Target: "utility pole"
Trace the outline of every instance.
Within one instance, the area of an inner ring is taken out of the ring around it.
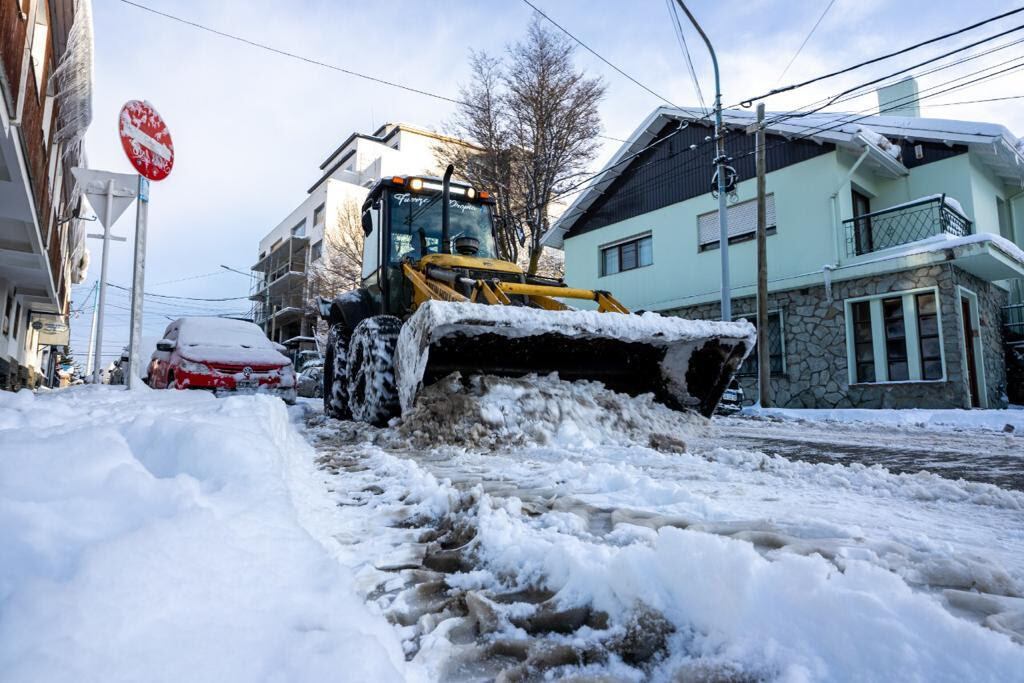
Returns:
[[[728,244],[728,225],[726,187],[727,157],[725,151],[724,129],[722,122],[722,113],[720,75],[716,54],[709,39],[690,11],[682,0],[675,0],[694,26],[704,41],[710,53],[714,69],[715,85],[715,129],[716,155],[715,159],[719,210],[721,273],[721,319],[727,321],[732,320]]]
[[[102,376],[102,348],[104,315],[107,280],[107,275],[110,246],[112,220],[106,220],[103,225],[104,229],[102,237],[103,243],[101,262],[101,274],[99,284],[98,304],[99,308],[95,333],[95,342],[94,351],[95,361],[93,379],[93,384],[100,384]],[[113,213],[114,179],[108,179],[106,184],[105,203],[105,216],[110,217]]]
[[[98,282],[94,284],[92,295],[93,299],[93,308],[90,335],[88,345],[85,373],[86,378],[93,374],[94,355],[94,349],[97,326],[98,306],[97,291],[99,284]]]
[[[129,348],[129,366],[127,370],[126,383],[129,390],[140,388],[142,382],[141,375],[140,353],[143,313],[145,263],[149,194],[150,183],[148,179],[140,175],[138,179],[135,247],[131,301],[131,310]]]
[[[764,123],[765,106],[762,102],[757,105],[756,156],[757,198],[757,344],[759,400],[761,407],[770,407],[770,363],[767,285],[766,231],[767,227],[766,210],[766,135]]]

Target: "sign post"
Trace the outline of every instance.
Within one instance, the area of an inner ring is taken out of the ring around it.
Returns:
[[[103,239],[101,270],[98,293],[98,310],[96,317],[93,353],[95,363],[92,375],[94,383],[100,383],[103,365],[102,360],[103,330],[109,245],[111,241],[126,241],[125,237],[111,235],[111,227],[136,197],[136,176],[129,174],[121,174],[76,167],[71,170],[82,191],[104,229],[102,234],[88,234],[89,238]]]
[[[131,321],[127,383],[129,390],[138,387],[141,381],[139,358],[142,328],[144,289],[146,237],[149,197],[149,181],[160,181],[167,177],[173,167],[174,157],[173,143],[165,122],[149,103],[133,100],[125,104],[120,113],[119,132],[124,151],[139,174],[137,190],[138,202],[131,304]]]

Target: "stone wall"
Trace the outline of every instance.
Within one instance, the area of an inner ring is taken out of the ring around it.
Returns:
[[[999,312],[1006,301],[1006,292],[947,264],[833,283],[830,298],[823,285],[769,293],[769,311],[781,310],[785,364],[784,373],[771,377],[772,405],[802,408],[833,408],[854,407],[877,408],[964,408],[970,405],[969,384],[963,369],[963,333],[958,285],[971,289],[979,298],[984,361],[990,407],[1005,407],[1005,363]],[[845,299],[938,286],[946,381],[923,381],[850,384],[847,354],[845,308]],[[718,302],[664,311],[669,314],[698,319],[717,319],[720,315],[720,305]],[[753,296],[733,301],[734,315],[756,319],[756,301]],[[742,376],[739,381],[749,399],[757,399],[756,377]]]

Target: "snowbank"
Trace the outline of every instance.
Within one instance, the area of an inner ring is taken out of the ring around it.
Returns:
[[[802,409],[764,408],[753,406],[742,409],[743,416],[788,420],[822,422],[860,423],[909,428],[938,429],[975,429],[1001,431],[1009,429],[1024,434],[1024,410],[897,409]]]
[[[705,428],[709,421],[695,414],[674,411],[656,402],[651,394],[634,398],[611,391],[598,382],[568,382],[559,380],[556,375],[540,377],[533,375],[521,378],[471,377],[465,380],[456,373],[422,390],[414,408],[403,416],[396,434],[419,448],[450,446],[489,449],[523,446],[557,446],[573,449],[612,445],[642,444],[673,452],[685,451],[685,437],[694,430]]]
[[[0,393],[0,656],[2,678],[14,681],[121,681],[408,680],[401,645],[384,619],[370,614],[352,589],[352,578],[304,528],[304,519],[330,503],[319,486],[310,448],[296,434],[282,402],[262,395],[219,400],[200,392],[127,392],[117,387],[79,387],[46,395]]]

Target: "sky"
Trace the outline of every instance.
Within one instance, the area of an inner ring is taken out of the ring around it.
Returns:
[[[258,241],[303,200],[307,188],[320,176],[319,165],[352,131],[370,133],[387,121],[405,121],[444,133],[455,111],[452,103],[360,79],[328,68],[273,53],[158,16],[118,0],[93,0],[95,43],[94,119],[85,140],[90,168],[131,173],[117,134],[118,111],[130,99],[149,100],[169,125],[177,157],[170,177],[151,187],[145,289],[149,293],[198,298],[247,297],[250,279],[220,266],[247,272],[256,259]],[[454,98],[467,81],[470,50],[499,54],[524,34],[534,12],[523,0],[371,3],[345,0],[138,0],[139,4],[310,59]],[[1013,0],[937,3],[933,0],[836,0],[781,82],[779,77],[828,4],[828,0],[748,0],[740,4],[693,0],[688,3],[715,47],[722,73],[723,101],[727,106],[784,84],[795,83],[959,28],[1014,8]],[[695,107],[699,100],[664,0],[531,0],[536,6],[611,63],[674,104]],[[1022,99],[939,107],[943,104],[1024,94],[1024,72],[1014,72],[985,83],[923,99],[922,116],[1002,123],[1018,136],[1024,135]],[[1024,24],[1024,15],[1018,15],[847,75],[765,100],[769,112],[796,108],[973,41]],[[661,101],[582,48],[576,49],[577,67],[604,80],[608,90],[600,109],[605,136],[625,139]],[[170,320],[182,315],[248,311],[249,301],[203,302],[147,297],[143,333],[157,338]],[[100,266],[100,241],[88,240],[93,259],[87,281],[73,289],[72,347],[84,362]],[[104,332],[104,363],[118,356],[129,335],[128,294],[108,287]],[[921,90],[1024,54],[1024,42],[919,79]],[[698,33],[684,22],[683,30],[706,103],[714,91],[711,63]],[[111,246],[108,282],[131,285],[132,239]],[[114,227],[114,234],[133,236],[135,211],[130,208]],[[863,111],[877,104],[873,94],[846,104],[838,110]],[[595,172],[621,144],[605,138]],[[1024,37],[1023,31],[978,47],[975,52]]]

